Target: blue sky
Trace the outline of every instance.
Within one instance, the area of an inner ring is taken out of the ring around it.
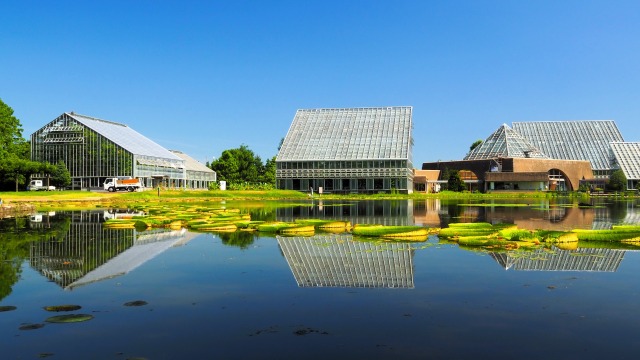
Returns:
[[[640,141],[640,1],[352,1],[308,0],[286,1],[63,1],[3,1],[0,5],[0,98],[11,107],[23,125],[25,137],[64,112],[71,111],[126,124],[165,147],[180,150],[205,163],[225,150],[245,144],[264,160],[276,155],[280,139],[284,137],[297,109],[409,105],[414,107],[414,164],[419,168],[424,161],[461,159],[475,140],[486,138],[502,124],[520,121],[615,119],[626,141]]]

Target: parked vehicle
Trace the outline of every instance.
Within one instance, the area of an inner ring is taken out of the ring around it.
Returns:
[[[40,191],[44,190],[47,191],[51,191],[55,190],[55,186],[48,186],[43,184],[43,180],[31,180],[27,188],[31,191]]]
[[[104,190],[111,192],[120,191],[124,191],[124,190],[132,192],[137,190],[141,188],[142,186],[138,178],[107,178],[103,185]]]
[[[109,210],[104,210],[103,215],[104,220],[117,219],[131,219],[135,216],[143,216],[146,214],[142,211],[137,211],[129,209],[107,209]]]

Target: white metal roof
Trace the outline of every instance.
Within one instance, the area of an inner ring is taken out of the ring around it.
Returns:
[[[150,234],[144,234],[134,241],[134,245],[91,271],[67,286],[66,288],[71,289],[80,286],[123,275],[128,273],[170,248],[183,241],[190,234],[184,229],[179,230],[165,231],[155,231]]]
[[[180,151],[176,150],[168,150],[179,157],[185,161],[185,166],[187,171],[194,171],[203,172],[214,173],[214,171],[198,161],[194,159],[188,155]]]
[[[513,122],[513,129],[530,141],[537,148],[552,159],[577,160],[590,160],[593,170],[606,170],[611,169],[609,154],[609,143],[614,142],[620,142],[624,141],[621,134],[613,120],[580,120],[576,121],[547,121],[525,122]]]
[[[348,108],[318,109],[298,109],[276,159],[280,161],[344,160],[364,159],[410,159],[412,142],[412,107],[408,106],[394,107]]]
[[[629,180],[640,180],[640,142],[612,142],[610,146],[616,161],[624,173],[626,178]]]
[[[114,122],[77,114],[73,113],[64,113],[68,116],[96,132],[135,155],[140,155],[157,157],[175,160],[180,160],[182,159],[160,145],[142,135],[126,125]]]

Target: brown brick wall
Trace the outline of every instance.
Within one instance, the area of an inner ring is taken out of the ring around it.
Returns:
[[[547,173],[553,169],[559,170],[564,176],[566,181],[567,189],[572,190],[577,190],[581,179],[590,179],[594,178],[590,162],[585,160],[567,160],[545,159],[521,158],[502,158],[502,175],[489,175],[492,176],[506,176],[502,181],[509,178],[509,173]],[[491,160],[464,160],[460,161],[454,161],[423,163],[422,170],[438,170],[443,171],[448,168],[454,170],[469,170],[475,173],[479,180],[486,181],[486,174],[495,161]],[[514,180],[519,181],[527,181],[525,180],[516,180],[524,175],[514,175]]]

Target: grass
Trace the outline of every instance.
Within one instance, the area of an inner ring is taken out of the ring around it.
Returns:
[[[119,192],[115,193],[82,191],[0,192],[0,197],[5,203],[16,202],[26,202],[40,204],[50,203],[57,208],[63,203],[75,202],[79,203],[86,202],[114,204],[118,205],[139,202],[171,201],[176,202],[212,201],[233,200],[243,201],[260,200],[306,200],[311,198],[309,193],[289,190],[177,190],[151,189],[139,192]],[[472,201],[506,199],[543,199],[559,197],[577,198],[587,201],[588,195],[581,193],[527,192],[485,193],[457,192],[444,191],[436,194],[431,193],[395,194],[384,193],[378,194],[314,194],[313,199],[338,200],[379,200],[396,199],[400,200],[413,199],[471,200]],[[478,204],[466,203],[459,206],[495,206],[506,207],[529,206],[526,204]]]

